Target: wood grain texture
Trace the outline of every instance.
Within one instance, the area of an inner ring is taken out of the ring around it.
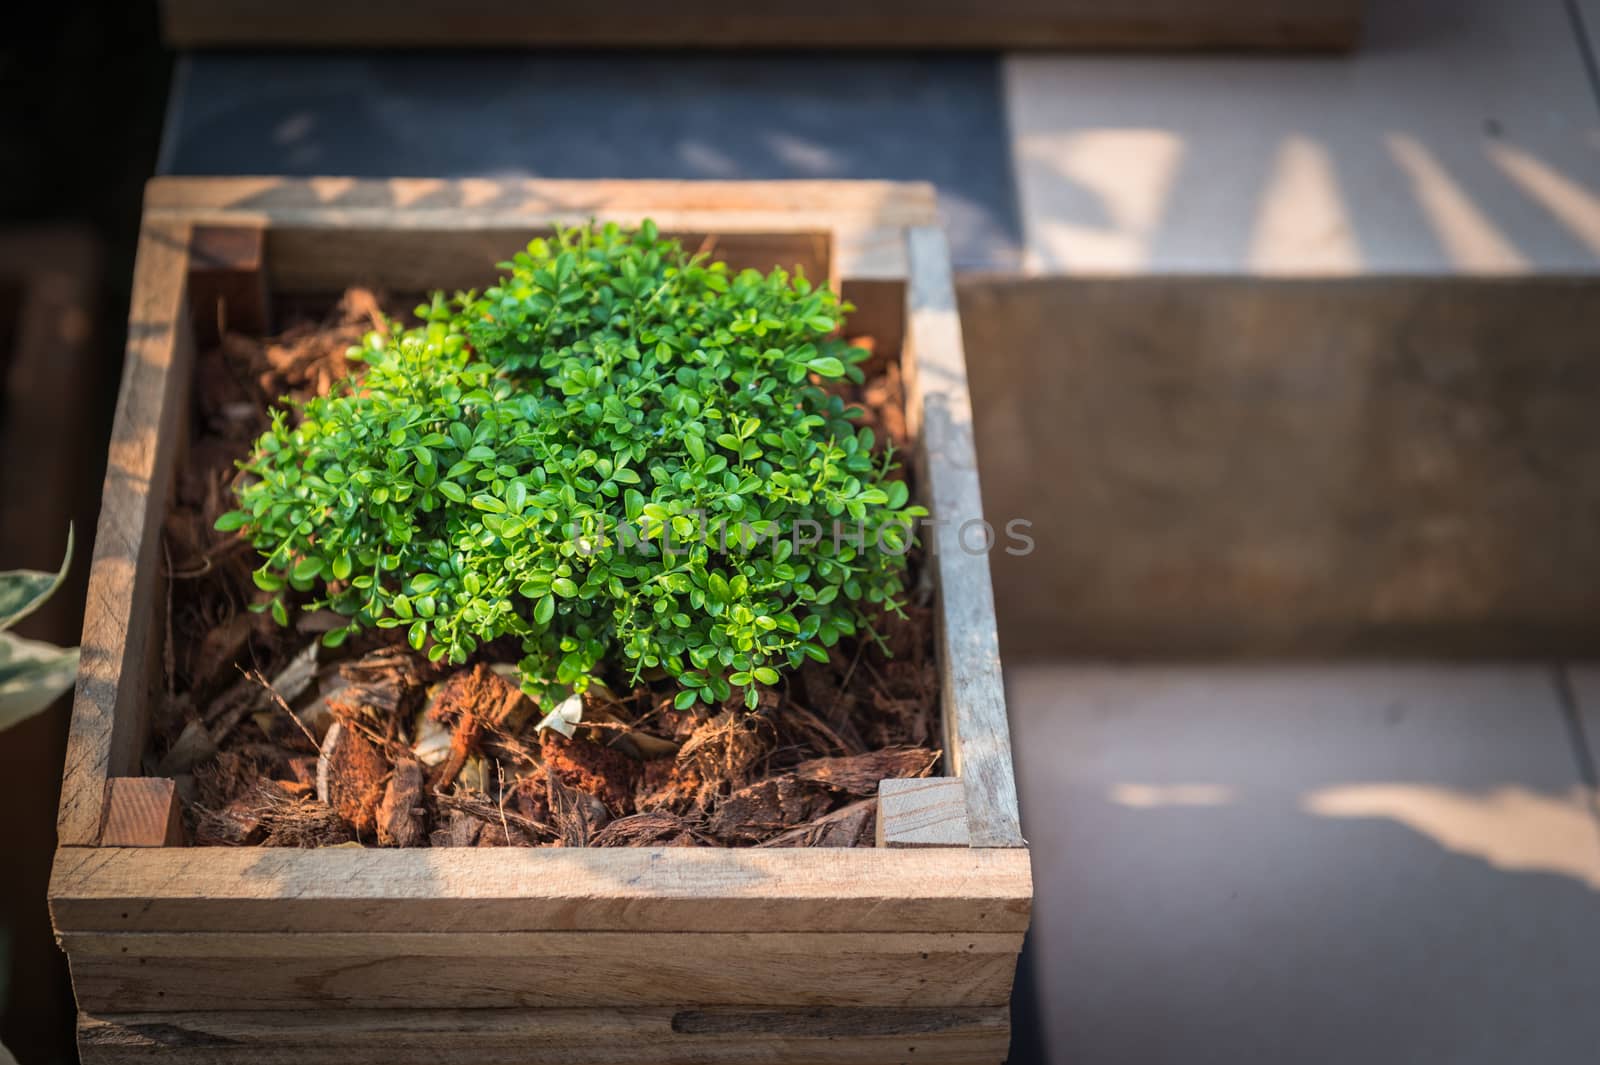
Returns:
[[[1026,929],[1033,890],[1027,853],[1010,849],[832,849],[800,850],[645,848],[607,850],[511,849],[318,850],[61,848],[51,879],[51,909],[58,933],[159,931],[278,932],[367,931],[376,928],[494,931],[583,930],[610,931],[815,931],[1020,932]]]
[[[413,1062],[446,1065],[812,1065],[874,1065],[913,1061],[923,1065],[999,1065],[1009,1045],[1009,1016],[1006,1007],[915,1009],[609,1009],[360,1010],[216,1012],[80,1015],[79,1047],[84,1065],[114,1065],[158,1059],[178,1065],[247,1062],[253,1065],[394,1065]]]
[[[189,296],[194,318],[196,344],[201,348],[217,342],[224,330],[258,336],[269,329],[269,305],[265,261],[265,234],[260,226],[200,226],[194,227],[191,234],[189,274]]]
[[[650,949],[596,950],[578,943],[567,952],[490,958],[468,954],[444,956],[385,953],[344,956],[287,956],[254,966],[226,956],[172,958],[76,956],[72,961],[73,986],[81,1009],[128,1011],[229,1009],[243,1002],[258,1010],[353,1008],[560,1008],[610,1006],[822,1006],[846,1003],[864,1007],[1003,1005],[1010,998],[1017,955],[956,952],[814,954],[788,952],[753,939],[742,953],[724,954],[698,943],[694,934],[676,934],[673,943]]]
[[[1600,277],[1267,279],[1206,277],[1139,278],[963,279],[961,294],[988,511],[1032,519],[1037,548],[1029,555],[991,554],[1006,654],[1021,657],[1298,657],[1338,655],[1589,657],[1600,631],[1600,441],[1591,398],[1600,392]]]
[[[99,845],[109,847],[180,847],[185,841],[181,811],[173,779],[158,777],[113,777],[107,783],[104,818],[99,837]]]
[[[882,847],[970,847],[965,785],[959,778],[884,779],[879,786],[876,826],[877,846]]]
[[[61,945],[75,956],[96,957],[134,956],[155,959],[229,957],[248,959],[376,956],[447,957],[468,955],[489,961],[544,955],[568,955],[589,951],[604,956],[649,957],[686,946],[705,956],[753,952],[757,947],[777,953],[835,958],[926,953],[967,954],[1015,954],[1022,948],[1022,932],[799,932],[687,933],[639,931],[617,932],[590,931],[488,932],[465,930],[456,932],[320,932],[304,936],[287,936],[269,932],[64,932],[59,937]]]
[[[829,273],[838,278],[897,280],[907,276],[904,230],[909,226],[937,224],[933,187],[923,183],[800,181],[752,182],[696,181],[576,181],[521,179],[180,178],[167,176],[148,183],[144,210],[148,219],[179,219],[194,224],[259,224],[268,227],[268,256],[276,284],[305,284],[320,276],[317,255],[329,255],[335,242],[298,236],[298,230],[345,230],[361,238],[404,230],[478,240],[477,261],[505,257],[507,240],[525,240],[555,224],[573,225],[595,220],[634,224],[648,216],[665,232],[690,235],[714,233],[727,240],[742,234],[830,234],[834,243]],[[459,246],[446,242],[442,266],[460,261]],[[378,265],[369,259],[356,264],[368,270]]]
[[[618,0],[603,12],[566,8],[496,6],[484,0],[450,4],[435,0],[317,4],[307,0],[164,0],[163,33],[172,47],[503,47],[519,45],[602,47],[811,47],[1199,49],[1347,49],[1358,37],[1362,6],[1354,0],[1281,0],[1269,4],[1242,0],[1131,0],[1114,6],[1088,0],[1005,0],[980,6],[958,0],[874,0],[870,3],[826,2],[805,7],[732,10],[699,2],[681,3],[668,12],[644,0]]]
[[[135,771],[144,742],[145,689],[142,679],[159,642],[152,627],[160,581],[160,525],[172,477],[181,415],[186,403],[192,358],[185,288],[189,225],[177,220],[152,220],[141,230],[131,298],[128,348],[113,429],[85,613],[81,658],[63,780],[58,836],[62,845],[91,845],[99,836],[106,779]]]
[[[907,347],[905,359],[909,427],[919,436],[922,479],[934,528],[924,538],[937,562],[940,604],[938,636],[946,751],[951,775],[960,777],[965,787],[970,841],[973,847],[1022,847],[985,532],[984,514],[979,482],[961,326],[948,254],[942,231],[933,227],[913,227],[908,231]]]

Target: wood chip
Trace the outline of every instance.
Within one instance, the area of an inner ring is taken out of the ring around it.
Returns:
[[[421,845],[427,836],[424,825],[423,774],[422,767],[414,760],[402,759],[395,766],[377,813],[377,830],[379,842],[385,846],[406,847]]]
[[[169,777],[189,771],[199,764],[213,757],[218,751],[210,731],[202,721],[191,719],[186,723],[171,747],[158,763],[156,775]]]
[[[371,837],[376,828],[378,807],[384,792],[384,778],[388,770],[384,757],[377,747],[346,722],[337,722],[329,730],[321,747],[317,775],[317,798],[332,808],[354,828],[358,835]]]
[[[590,845],[594,847],[643,846],[661,845],[670,846],[697,846],[715,844],[713,840],[698,831],[696,822],[664,810],[636,814],[610,822],[590,838]]]
[[[877,810],[877,798],[871,798],[858,801],[808,823],[797,826],[761,844],[764,847],[845,847],[870,846],[874,845]]]
[[[824,786],[858,796],[876,795],[879,781],[888,778],[924,777],[928,774],[940,756],[940,752],[918,747],[892,747],[852,756],[819,758],[800,763],[791,771],[799,780]]]
[[[828,800],[817,788],[803,783],[790,773],[758,781],[736,791],[719,802],[707,822],[707,832],[726,843],[757,843],[787,828],[812,820],[826,812]]]

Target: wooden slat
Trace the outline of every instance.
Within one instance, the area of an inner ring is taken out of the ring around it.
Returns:
[[[387,929],[506,931],[540,930],[1021,932],[1027,925],[1033,891],[1025,850],[935,849],[825,849],[805,850],[634,848],[610,850],[510,849],[320,850],[63,848],[58,852],[49,895],[57,932],[110,931],[318,932]]]
[[[325,228],[273,227],[267,234],[267,253],[272,265],[275,291],[289,294],[338,292],[353,284],[366,284],[401,293],[482,289],[504,273],[495,266],[524,248],[531,239],[552,233],[548,225],[502,226],[494,228],[441,229],[341,227],[334,235]],[[663,228],[663,234],[679,240],[689,251],[706,250],[734,268],[801,270],[815,283],[834,283],[830,233],[813,229],[780,232],[714,234]]]
[[[799,47],[1195,49],[1199,48],[1346,49],[1355,44],[1362,18],[1359,0],[1184,0],[1128,0],[1114,5],[1085,0],[1004,0],[976,5],[967,0],[874,0],[867,2],[736,8],[695,0],[664,8],[647,0],[616,0],[603,9],[492,4],[488,0],[318,3],[306,0],[164,0],[163,30],[168,43],[176,48],[239,47],[508,47],[517,45],[612,47]]]
[[[354,1010],[80,1015],[79,1048],[85,1065],[114,1065],[158,1059],[178,1065],[248,1062],[252,1065],[525,1065],[745,1065],[884,1065],[888,1062],[915,1062],[919,1065],[1000,1065],[1009,1045],[1009,1016],[1005,1006],[957,1009],[636,1009],[360,1011]]]
[[[717,936],[692,933],[659,934],[636,945],[612,942],[592,946],[581,941],[608,933],[590,933],[556,951],[507,956],[504,952],[413,955],[403,940],[378,951],[336,956],[284,949],[264,965],[231,956],[152,957],[137,953],[137,944],[118,956],[72,956],[73,983],[81,1009],[127,1011],[232,1009],[242,1002],[262,1011],[337,1008],[465,1008],[730,1005],[819,1006],[846,1002],[865,1007],[1004,1005],[1010,999],[1018,954],[941,950],[873,952],[827,946],[814,952],[751,935],[737,951],[725,951]],[[262,934],[289,948],[312,936]]]
[[[260,226],[203,226],[195,226],[191,234],[189,276],[190,301],[194,316],[197,346],[204,348],[216,342],[224,330],[258,336],[269,329],[269,302],[265,267],[265,234]]]
[[[650,216],[664,231],[688,234],[832,234],[836,245],[831,271],[838,279],[903,280],[907,271],[903,234],[906,226],[935,224],[936,206],[933,188],[923,183],[794,181],[790,182],[594,181],[455,179],[362,180],[331,178],[158,178],[146,188],[146,217],[223,225],[256,224],[268,227],[269,258],[276,282],[309,276],[318,246],[326,254],[332,243],[318,237],[308,258],[288,232],[299,229],[341,229],[356,234],[410,230],[439,233],[530,232],[555,224],[581,224],[591,220],[633,223]]]
[[[970,841],[965,786],[959,778],[905,778],[884,780],[879,783],[876,829],[877,845],[881,847],[970,847]]]
[[[168,778],[150,777],[113,777],[107,783],[104,819],[99,838],[100,845],[114,847],[176,847],[184,844],[182,817],[174,781]]]
[[[911,270],[907,294],[907,346],[908,420],[920,439],[925,493],[935,527],[926,538],[936,559],[942,608],[939,612],[940,665],[946,748],[950,774],[961,777],[965,788],[970,842],[973,847],[1022,847],[987,553],[984,549],[983,516],[962,336],[948,254],[942,231],[933,227],[913,227],[908,234]],[[997,516],[996,538],[1003,532],[1006,515]]]
[[[362,932],[320,932],[306,936],[286,936],[274,933],[162,932],[66,932],[57,937],[62,948],[75,956],[96,957],[194,958],[223,957],[251,959],[401,955],[419,957],[472,956],[488,960],[592,951],[602,955],[648,957],[690,944],[695,951],[711,954],[748,953],[758,948],[779,953],[839,957],[929,953],[966,954],[1017,954],[1022,947],[1022,932],[897,932],[791,932],[697,933],[626,931],[485,932],[466,930],[457,932],[372,931]]]
[[[189,225],[178,220],[148,220],[141,231],[131,299],[128,348],[113,430],[85,613],[81,659],[63,780],[58,836],[61,845],[93,845],[100,829],[106,779],[134,771],[144,744],[145,677],[150,655],[160,646],[151,626],[160,579],[159,528],[173,469],[181,411],[186,402],[192,356],[185,291]]]
[[[1410,657],[1555,659],[1594,656],[1600,619],[1600,445],[1593,397],[1600,393],[1600,276],[1454,277],[1261,278],[1148,276],[1135,278],[962,279],[961,293],[989,512],[1032,519],[1036,548],[1029,556],[991,555],[1004,648],[1009,657],[1140,659]]]

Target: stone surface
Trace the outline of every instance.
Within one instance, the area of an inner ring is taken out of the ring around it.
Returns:
[[[200,53],[181,59],[160,166],[161,173],[377,176],[692,179],[880,179],[934,182],[958,268],[1001,269],[1015,266],[1020,256],[997,58],[967,55],[815,54],[665,55],[658,53],[444,53]]]
[[[1591,816],[1551,670],[1540,667],[1346,666],[1224,668],[1044,666],[1009,671],[1025,830],[1033,849],[1037,899],[1030,944],[1032,1000],[1018,1008],[1042,1018],[1040,1045],[1018,1047],[1038,1060],[1086,1065],[1188,1062],[1563,1063],[1589,1059],[1600,1038],[1593,990],[1600,985],[1600,824]]]

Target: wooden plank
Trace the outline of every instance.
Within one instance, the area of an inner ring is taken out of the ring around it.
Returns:
[[[194,316],[196,345],[205,347],[215,343],[225,330],[257,336],[268,331],[269,303],[265,265],[265,233],[260,226],[200,226],[194,227],[191,236],[189,274],[189,295]]]
[[[192,357],[185,290],[189,226],[181,221],[146,221],[140,235],[131,300],[128,348],[113,430],[85,613],[81,658],[63,780],[57,837],[62,845],[93,845],[100,830],[106,779],[134,771],[144,744],[145,670],[159,643],[152,626],[160,580],[160,522],[171,480],[182,410],[186,403]]]
[[[72,977],[79,1007],[91,1011],[219,1010],[247,1002],[253,1010],[294,1010],[328,1008],[540,1008],[673,1005],[821,1006],[846,1002],[863,1007],[1004,1005],[1009,999],[1017,964],[1017,954],[932,951],[798,953],[751,938],[739,953],[721,953],[695,933],[664,934],[636,948],[574,944],[563,952],[518,955],[411,955],[403,942],[393,952],[338,956],[285,953],[266,964],[242,963],[236,956],[149,957],[131,952],[118,956],[72,956]],[[272,936],[287,946],[317,936]]]
[[[64,932],[58,937],[61,947],[75,956],[95,957],[194,958],[224,957],[249,958],[386,956],[445,957],[468,955],[486,960],[544,955],[569,955],[589,950],[601,956],[651,957],[669,950],[688,949],[708,956],[748,953],[758,949],[784,954],[846,957],[928,953],[961,954],[1018,954],[1023,943],[1022,932],[842,932],[602,932],[598,931],[482,932],[466,930],[457,932],[392,931],[322,932],[305,936],[287,936],[269,932]]]
[[[448,4],[432,2],[316,4],[310,0],[211,0],[164,0],[163,35],[173,48],[251,47],[506,47],[510,46],[651,47],[799,47],[1201,49],[1343,50],[1356,44],[1362,8],[1355,0],[1280,0],[1268,4],[1243,0],[1129,0],[1113,6],[1086,0],[1009,0],[981,5],[955,0],[875,0],[867,4],[822,4],[799,8],[728,9],[703,2],[680,3],[667,12],[646,0],[616,0],[603,12],[574,8],[517,8],[477,0]]]
[[[991,554],[1001,629],[1007,656],[1107,658],[1372,655],[1590,657],[1600,625],[1600,443],[1591,397],[1600,392],[1600,277],[1278,279],[1202,277],[963,279],[961,293],[989,512],[1034,521],[1032,555]]]
[[[956,1009],[611,1009],[339,1010],[79,1015],[79,1045],[84,1065],[110,1065],[156,1058],[179,1065],[245,1062],[255,1065],[398,1065],[414,1062],[436,1065],[694,1065],[880,1065],[892,1061],[914,1061],[922,1065],[1000,1065],[1009,1044],[1009,1015],[1005,1006]]]
[[[57,932],[108,931],[324,932],[385,928],[492,931],[597,930],[758,932],[817,931],[1021,932],[1027,927],[1033,889],[1025,850],[896,849],[506,849],[322,850],[63,848],[58,852],[49,895]]]
[[[113,847],[179,847],[185,842],[181,811],[174,781],[168,778],[150,777],[112,777],[107,783],[104,819],[99,838],[99,845]]]
[[[504,272],[495,266],[523,249],[532,238],[551,235],[550,225],[504,226],[488,229],[343,228],[334,235],[325,228],[273,227],[267,234],[267,253],[272,265],[275,290],[286,294],[338,292],[353,284],[369,284],[392,292],[413,293],[484,288]],[[830,233],[813,228],[790,232],[712,233],[663,228],[663,234],[678,239],[689,252],[704,250],[727,262],[732,269],[802,270],[809,279],[822,283],[834,282]],[[646,216],[636,212],[632,221]]]
[[[959,778],[884,779],[879,786],[876,832],[878,847],[970,847],[965,787]]]
[[[907,348],[903,364],[906,368],[908,424],[921,440],[922,475],[934,530],[926,538],[936,559],[940,586],[939,641],[946,752],[950,774],[963,779],[972,847],[1022,847],[985,536],[983,514],[961,328],[945,239],[937,227],[912,227],[907,234],[911,269],[907,292]]]
[[[226,225],[255,224],[268,226],[268,254],[276,284],[296,283],[296,270],[315,271],[315,252],[331,243],[319,237],[307,257],[285,232],[300,229],[339,229],[358,234],[414,230],[439,234],[484,231],[526,236],[553,224],[574,225],[596,220],[635,223],[649,216],[665,231],[688,234],[833,234],[835,249],[830,273],[840,279],[904,279],[907,270],[902,230],[908,226],[937,224],[933,187],[923,183],[798,181],[756,182],[686,181],[580,181],[492,179],[170,178],[153,179],[146,191],[146,218]],[[500,236],[481,252],[503,256]]]

